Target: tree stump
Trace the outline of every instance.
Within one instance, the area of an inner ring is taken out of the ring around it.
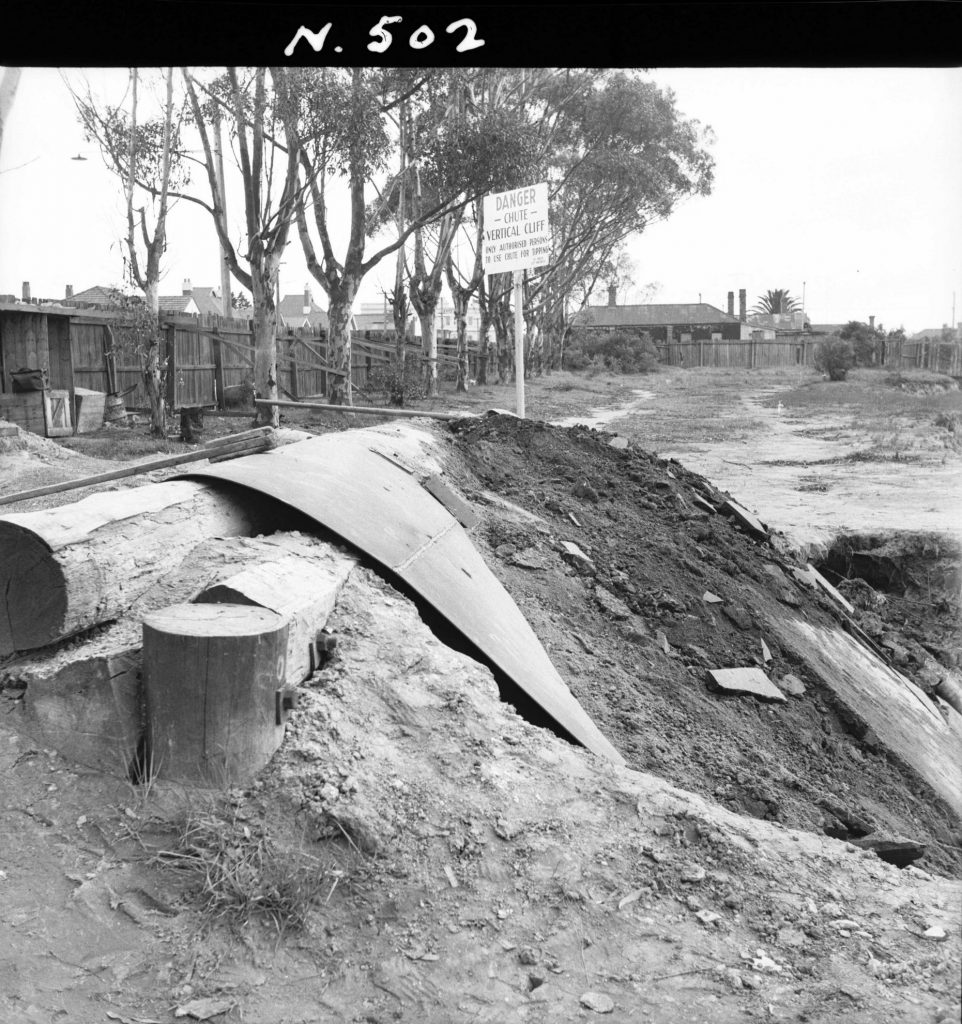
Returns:
[[[194,443],[198,441],[204,427],[204,408],[200,406],[184,407],[180,408],[180,440],[187,443]]]
[[[259,606],[224,604],[178,604],[145,616],[143,627],[143,677],[146,703],[147,747],[145,774],[189,783],[221,786],[243,784],[265,766],[282,741],[291,692],[284,689],[289,619]]]

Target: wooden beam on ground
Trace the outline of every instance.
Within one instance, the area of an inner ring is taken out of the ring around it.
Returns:
[[[227,455],[235,456],[246,455],[269,450],[272,446],[268,435],[249,436],[245,434],[237,441],[230,437],[207,443],[202,449],[186,453],[154,459],[116,470],[27,490],[0,497],[0,505],[10,504],[38,497],[96,485],[151,472],[156,470],[193,462],[216,458]]]
[[[336,405],[295,401],[255,399],[253,403],[257,406],[312,409],[319,412],[386,416],[401,418],[428,418],[445,421],[453,421],[473,417],[472,413],[441,413],[400,408],[386,408],[345,405]]]

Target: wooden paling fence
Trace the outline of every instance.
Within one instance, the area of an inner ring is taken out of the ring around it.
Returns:
[[[213,406],[225,408],[237,403],[253,378],[254,356],[253,333],[251,321],[204,315],[160,315],[163,338],[161,357],[167,361],[167,394],[170,407]],[[75,385],[124,396],[127,406],[146,407],[148,402],[143,383],[141,358],[131,325],[120,316],[87,309],[70,320],[71,348]],[[327,337],[301,329],[278,334],[277,371],[280,393],[292,399],[328,394],[333,383],[345,374],[335,368]],[[394,363],[397,349],[393,339],[372,331],[352,335],[351,382],[361,392],[373,384],[377,369]],[[439,373],[452,374],[456,365],[456,343],[449,340],[438,340]],[[420,366],[425,360],[419,341],[407,340],[404,357]],[[469,376],[477,374],[478,343],[469,344]]]
[[[667,365],[693,367],[738,368],[748,369],[800,365],[813,366],[818,345],[826,340],[824,336],[799,334],[768,340],[737,339],[677,341],[656,343],[660,362]],[[926,369],[957,377],[962,375],[962,345],[954,342],[922,340],[880,343],[874,365],[895,370],[906,369]]]

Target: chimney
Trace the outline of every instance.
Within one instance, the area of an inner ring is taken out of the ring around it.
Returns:
[[[70,300],[73,296],[73,285],[67,284],[65,290],[65,298]]]
[[[747,304],[747,296],[746,289],[739,289],[739,320],[743,323],[747,321],[747,312],[746,308]]]
[[[29,281],[24,281],[22,285],[22,301],[25,303],[31,303],[31,296],[30,285]]]
[[[734,316],[734,291],[729,291],[727,295],[727,311],[729,316]]]
[[[871,330],[874,331],[875,329],[875,316],[871,315],[869,318],[869,325]]]
[[[617,305],[616,296],[616,285],[610,284],[608,287],[608,306],[613,307]]]
[[[308,315],[311,310],[311,298],[309,284],[306,283],[304,287],[304,293],[303,314]]]
[[[192,293],[191,280],[188,278],[183,279],[182,292],[184,296],[190,296]]]

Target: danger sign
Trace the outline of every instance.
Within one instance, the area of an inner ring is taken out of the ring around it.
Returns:
[[[484,231],[483,244],[483,265],[487,274],[527,269],[550,264],[551,240],[547,181],[533,185],[485,196],[483,200]]]

